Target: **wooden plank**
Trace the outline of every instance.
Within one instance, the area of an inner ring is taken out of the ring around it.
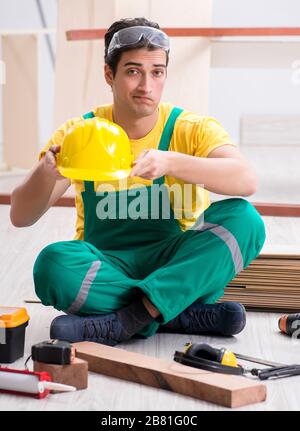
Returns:
[[[62,197],[52,206],[69,207],[74,207],[75,205],[75,199],[74,197],[70,197],[64,196],[66,197]]]
[[[289,204],[267,203],[252,203],[253,205],[261,215],[266,216],[294,217],[300,217],[300,205],[296,204]],[[70,207],[75,206],[75,201],[73,197],[63,197],[58,200],[54,206]],[[6,194],[0,193],[0,204],[10,204],[10,194]]]
[[[283,245],[282,252],[265,253],[257,257],[246,269],[242,271],[226,286],[224,295],[219,301],[237,301],[243,303],[247,308],[272,311],[295,312],[299,311],[300,305],[300,255],[298,247],[285,249]]]
[[[44,363],[36,361],[33,361],[33,370],[39,372],[47,372],[52,376],[52,381],[58,383],[73,386],[78,390],[86,389],[88,386],[88,366],[87,362],[83,360],[75,357],[71,364],[60,365],[58,364]]]
[[[9,194],[0,194],[0,204],[5,205],[10,205],[11,201],[11,195]]]
[[[270,277],[270,271],[266,272],[261,269],[255,270],[253,268],[248,270],[247,274],[243,275],[243,277],[240,273],[237,279],[236,277],[233,282],[240,284],[239,282],[243,280],[244,282],[249,281],[247,282],[251,282],[254,284],[252,277],[257,277],[260,283],[263,279],[269,279]],[[289,274],[287,271],[277,272],[275,269],[273,272],[272,270],[272,275],[276,275],[276,281],[275,279],[276,284],[282,283],[283,282],[292,283],[294,280],[299,281],[300,272],[298,271],[293,270],[293,274]]]
[[[300,27],[275,27],[229,28],[212,28],[208,27],[190,28],[169,28],[165,27],[161,29],[171,37],[203,37],[244,36],[300,36]],[[70,41],[76,41],[102,39],[107,29],[74,29],[66,31],[66,38]]]
[[[258,382],[243,377],[218,374],[209,372],[180,364],[174,361],[169,361],[117,348],[95,343],[87,342],[81,342],[79,343],[74,343],[77,353],[77,357],[88,361],[89,370],[97,373],[167,390],[232,408],[251,404],[261,402],[266,400],[266,386]]]
[[[289,217],[299,217],[300,215],[300,205],[298,204],[287,204],[279,203],[251,202],[260,214],[260,215],[265,216]]]
[[[3,60],[6,65],[6,85],[3,86],[3,161],[9,168],[14,167],[28,169],[36,162],[38,151],[38,74],[37,39],[36,35],[29,35],[12,35],[2,36],[3,56]],[[16,128],[16,118],[19,123]],[[24,103],[27,105],[24,110]]]
[[[75,199],[74,197],[70,197],[64,196],[66,197],[62,197],[52,206],[61,207],[74,207],[75,205]],[[11,194],[6,194],[0,193],[0,204],[9,205],[10,205],[11,201]]]

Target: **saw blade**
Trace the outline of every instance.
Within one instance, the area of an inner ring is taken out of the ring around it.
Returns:
[[[260,364],[265,365],[271,366],[272,367],[276,367],[287,366],[287,364],[278,363],[270,361],[268,361],[264,359],[257,358],[233,352],[236,357],[236,358],[245,360],[251,362]]]

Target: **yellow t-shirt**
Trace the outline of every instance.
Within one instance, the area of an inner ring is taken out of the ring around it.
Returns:
[[[237,145],[230,141],[229,135],[218,121],[208,116],[203,116],[184,110],[176,121],[170,145],[169,150],[199,157],[207,157],[212,150],[225,144]],[[203,187],[192,185],[188,185],[175,177],[165,176],[165,183],[169,186],[169,190],[174,192],[169,194],[173,210],[182,230],[186,230],[192,226],[200,215],[210,206],[209,192]],[[130,141],[132,153],[135,160],[144,149],[157,149],[165,124],[174,105],[161,102],[159,106],[159,118],[153,129],[144,138]],[[75,201],[77,213],[76,232],[74,239],[84,240],[84,208],[81,193],[84,189],[84,181],[72,180],[76,193]],[[40,153],[39,158],[43,156],[51,145],[61,145],[67,130],[77,122],[82,120],[82,116],[69,120],[56,130],[47,144]],[[109,182],[118,190],[135,186],[151,185],[153,181],[137,177],[133,177],[119,182]],[[93,110],[94,115],[112,121],[112,105],[102,105]],[[181,197],[176,193],[180,186]],[[95,182],[95,191],[100,183]],[[100,190],[103,191],[103,183]]]

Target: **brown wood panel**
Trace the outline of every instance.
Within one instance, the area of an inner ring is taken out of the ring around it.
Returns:
[[[252,203],[259,213],[263,216],[291,217],[300,217],[300,205],[296,204],[266,203],[252,202]],[[75,206],[75,198],[71,197],[62,197],[56,202],[54,206],[71,207]],[[10,204],[10,194],[6,194],[0,193],[0,204]]]
[[[67,207],[74,207],[75,205],[75,198],[73,197],[62,197],[52,206]],[[6,194],[0,193],[0,204],[9,205],[10,205],[11,201],[11,194]]]
[[[74,343],[77,357],[86,360],[90,371],[154,387],[171,391],[221,405],[227,407],[233,408],[260,402],[266,400],[266,386],[262,384],[258,381],[254,381],[245,377],[218,374],[198,369],[181,364],[174,361],[168,361],[154,357],[152,357],[118,348],[90,342]]]
[[[35,163],[38,152],[39,133],[38,132],[38,44],[37,35],[32,34],[16,35],[6,35],[2,36],[3,60],[6,65],[6,83],[3,87],[3,162],[9,167],[28,169]],[[16,127],[16,118],[18,122]]]
[[[52,376],[52,381],[58,383],[73,386],[78,390],[85,389],[88,387],[88,366],[87,362],[83,360],[75,357],[71,364],[63,365],[54,364],[48,363],[44,363],[36,361],[33,361],[33,367],[34,371],[41,372],[47,372]],[[52,391],[55,393],[58,391]]]
[[[298,248],[298,254],[283,253],[259,255],[249,266],[238,274],[226,287],[223,296],[219,301],[237,301],[242,303],[248,308],[272,311],[295,312],[299,312],[300,306],[300,254]]]
[[[198,28],[162,28],[169,36],[176,37],[215,37],[230,36],[234,37],[239,36],[296,36],[300,35],[300,27],[260,27],[238,28],[217,28],[202,27]],[[66,36],[68,41],[83,40],[89,40],[102,39],[107,29],[74,29],[66,32]]]
[[[10,205],[11,199],[11,195],[9,194],[0,194],[0,204],[5,205]]]
[[[298,204],[294,204],[274,203],[252,202],[252,203],[261,215],[266,216],[270,216],[293,217],[299,217],[300,215],[300,205]]]

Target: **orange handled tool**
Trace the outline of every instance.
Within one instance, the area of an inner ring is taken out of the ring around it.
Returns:
[[[300,338],[300,313],[296,313],[298,314],[294,314],[284,315],[279,319],[278,324],[280,330],[284,333],[291,336],[296,336],[294,337]]]

